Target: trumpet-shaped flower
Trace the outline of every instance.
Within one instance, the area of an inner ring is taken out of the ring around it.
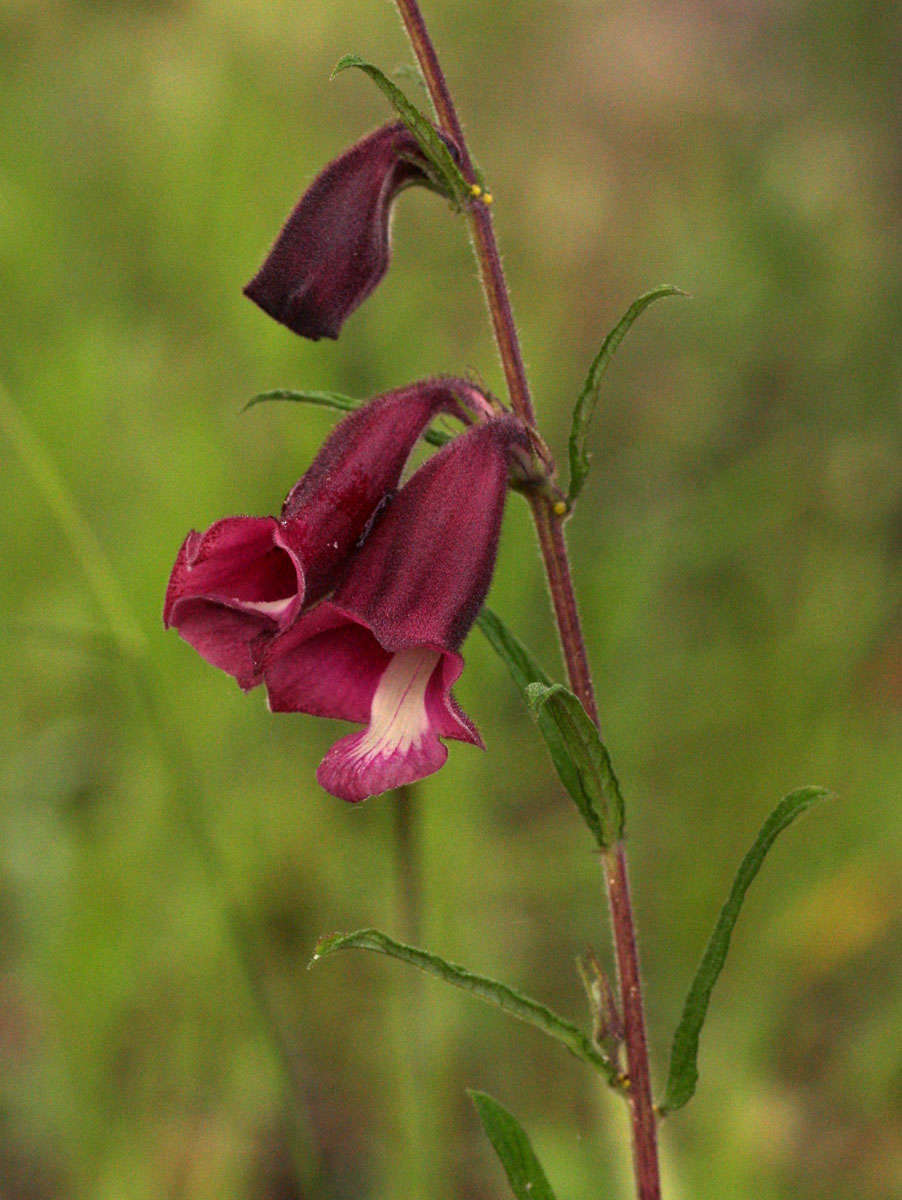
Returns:
[[[233,675],[243,689],[260,684],[263,651],[272,638],[290,627],[301,612],[337,586],[348,560],[389,494],[395,489],[412,447],[432,418],[442,411],[464,418],[462,403],[481,411],[489,402],[471,385],[463,380],[437,379],[418,383],[378,397],[343,419],[329,436],[307,472],[289,493],[279,518],[238,516],[218,521],[203,533],[191,530],[181,547],[169,580],[163,615],[166,627],[174,627],[207,661]]]
[[[262,266],[244,290],[246,295],[279,322],[308,339],[336,338],[345,319],[362,303],[385,275],[390,259],[390,219],[393,200],[403,188],[416,184],[435,187],[426,169],[427,161],[415,138],[403,124],[395,123],[379,128],[329,164],[318,176],[292,212]]]
[[[348,801],[358,801],[433,773],[447,760],[447,750],[440,739],[449,738],[482,745],[478,732],[453,699],[451,691],[464,666],[458,650],[485,599],[494,566],[512,447],[527,445],[521,424],[507,416],[487,421],[458,436],[416,472],[386,508],[370,536],[353,559],[339,589],[267,646],[262,669],[272,711],[296,711],[364,724],[364,731],[346,735],[330,749],[316,776],[325,789]]]

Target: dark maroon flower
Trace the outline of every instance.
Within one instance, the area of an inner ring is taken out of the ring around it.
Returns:
[[[210,662],[234,676],[245,690],[261,683],[260,661],[267,642],[290,626],[301,612],[336,586],[354,549],[386,498],[397,485],[411,449],[432,418],[442,411],[464,418],[462,403],[483,412],[489,403],[471,384],[455,378],[424,381],[380,396],[343,419],[332,432],[307,472],[289,493],[279,518],[238,516],[218,521],[203,534],[192,530],[181,547],[169,580],[163,616],[166,627],[172,626]]]
[[[390,215],[393,200],[403,188],[415,184],[434,186],[425,168],[427,161],[415,139],[402,123],[381,127],[329,164],[315,180],[291,214],[261,268],[243,292],[272,317],[300,335],[313,339],[337,337],[344,321],[376,287],[388,268],[390,253]]]
[[[366,542],[354,557],[337,592],[300,619],[266,648],[263,671],[272,711],[296,711],[361,723],[366,730],[341,738],[323,759],[316,776],[325,789],[349,801],[358,801],[433,773],[447,760],[441,737],[482,744],[476,729],[456,705],[450,690],[464,667],[458,649],[482,606],[492,576],[507,485],[510,450],[528,445],[521,424],[510,416],[492,419],[461,434],[423,465],[390,503]]]

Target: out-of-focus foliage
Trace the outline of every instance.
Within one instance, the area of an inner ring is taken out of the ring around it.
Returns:
[[[316,0],[0,0],[0,376],[54,459],[121,579],[171,692],[171,717],[199,764],[196,803],[225,868],[212,888],[173,800],[170,769],[127,668],[111,647],[80,568],[22,465],[3,442],[3,693],[0,748],[0,1194],[15,1200],[260,1200],[499,1196],[505,1186],[464,1088],[486,1089],[517,1113],[560,1196],[629,1195],[626,1123],[592,1072],[540,1036],[378,956],[340,956],[313,973],[303,968],[320,933],[373,925],[405,937],[393,801],[347,807],[318,791],[312,772],[335,732],[310,718],[274,717],[159,625],[165,580],[183,534],[232,512],[273,513],[332,423],[328,412],[287,404],[239,410],[251,395],[282,386],[366,396],[432,373],[469,371],[502,389],[463,227],[437,195],[401,197],[391,274],[333,344],[304,344],[240,296],[301,190],[330,157],[388,117],[382,97],[362,79],[328,74],[345,51],[391,68],[410,58],[389,4]],[[891,985],[894,847],[898,846],[900,632],[892,601],[899,554],[898,139],[890,90],[899,52],[892,5],[833,3],[424,0],[451,82],[489,184],[538,406],[549,442],[564,462],[570,408],[602,336],[635,297],[665,279],[695,296],[646,314],[609,369],[592,430],[593,469],[569,529],[608,746],[623,784],[657,1080],[692,972],[741,856],[776,799],[798,785],[822,782],[838,795],[783,838],[748,897],[702,1041],[699,1096],[663,1129],[668,1197],[701,1200],[883,1200],[899,1153],[889,1118],[898,1087]],[[460,746],[412,801],[423,873],[421,941],[442,956],[522,988],[573,1020],[587,1020],[573,959],[589,941],[608,955],[599,865],[503,666],[474,633],[458,696],[484,732],[488,753]],[[491,604],[555,674],[560,669],[524,504],[512,497]],[[222,914],[225,895],[250,925],[257,977],[279,1018],[307,1111],[294,1116]]]

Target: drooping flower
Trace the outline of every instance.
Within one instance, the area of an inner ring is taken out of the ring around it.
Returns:
[[[263,671],[272,710],[301,712],[363,724],[365,730],[345,736],[332,747],[317,770],[323,788],[349,801],[358,801],[433,773],[444,764],[448,752],[440,739],[449,738],[482,745],[477,729],[455,703],[450,691],[464,668],[459,648],[482,606],[492,576],[507,485],[510,454],[514,446],[527,446],[522,425],[511,416],[492,419],[461,434],[420,468],[389,504],[366,542],[354,557],[338,590],[268,645]]]
[[[245,294],[275,319],[298,334],[315,340],[323,337],[336,338],[345,319],[361,304],[385,275],[390,259],[390,219],[393,200],[403,188],[416,184],[434,187],[425,156],[410,131],[398,122],[378,129],[329,164],[311,185],[292,212],[258,273],[244,289]]]
[[[174,627],[207,661],[233,675],[244,690],[260,684],[262,653],[271,639],[291,626],[301,612],[337,586],[348,559],[388,495],[395,489],[412,448],[431,419],[442,411],[465,419],[464,405],[483,412],[489,403],[471,384],[459,379],[434,379],[384,394],[350,414],[335,427],[306,473],[289,493],[279,518],[238,516],[218,521],[205,532],[191,531],[182,545],[170,577],[163,614],[165,627]]]

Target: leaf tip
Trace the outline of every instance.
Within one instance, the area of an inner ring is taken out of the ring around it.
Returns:
[[[534,681],[527,684],[524,690],[525,697],[530,711],[537,716],[553,689],[539,681]]]
[[[347,53],[340,58],[333,69],[330,75],[330,81],[334,79],[338,74],[350,68],[362,66],[364,61],[359,55],[352,53]]]
[[[343,933],[337,932],[329,934],[323,935],[315,943],[313,954],[308,965],[308,969],[320,960],[326,957],[339,948],[347,935]]]

